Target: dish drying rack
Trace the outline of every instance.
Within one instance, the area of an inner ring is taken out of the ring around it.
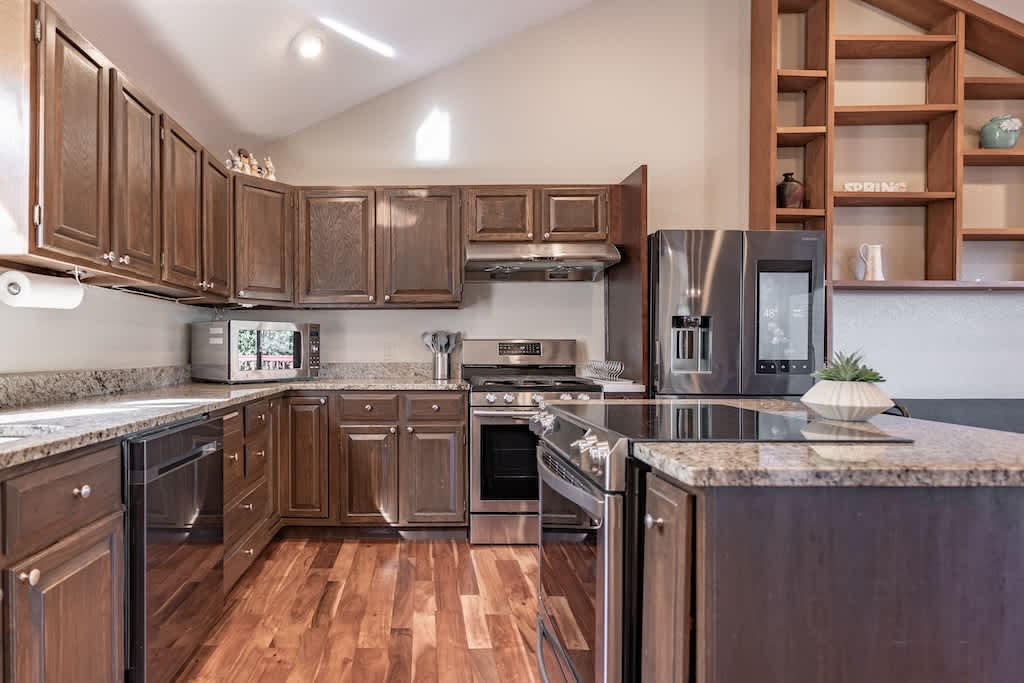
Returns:
[[[582,376],[586,378],[610,381],[620,381],[624,368],[624,364],[620,361],[610,361],[588,360],[585,365],[582,372]]]

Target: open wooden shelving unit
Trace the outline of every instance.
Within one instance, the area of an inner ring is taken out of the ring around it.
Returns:
[[[750,229],[789,229],[820,230],[826,234],[830,290],[894,291],[961,290],[1024,290],[1024,274],[1019,281],[974,281],[962,279],[964,243],[977,242],[1024,243],[1024,227],[964,228],[964,172],[970,167],[1024,167],[1024,143],[1016,150],[967,149],[964,140],[965,100],[1024,100],[1024,75],[967,76],[966,57],[968,50],[1019,74],[1024,74],[1024,24],[970,0],[864,0],[869,4],[920,28],[920,34],[866,35],[845,33],[835,25],[833,0],[760,0],[752,3],[751,88]],[[842,279],[836,264],[835,210],[839,207],[924,207],[924,279],[869,282]],[[917,192],[846,192],[837,190],[834,176],[836,129],[841,126],[926,126],[925,189]],[[836,60],[872,60],[906,59],[927,60],[924,104],[836,105]],[[775,207],[775,188],[780,179],[780,151],[802,148],[806,208],[784,209]],[[802,14],[804,64],[780,64],[780,20],[787,14]],[[791,92],[804,94],[802,126],[779,124],[780,97]]]

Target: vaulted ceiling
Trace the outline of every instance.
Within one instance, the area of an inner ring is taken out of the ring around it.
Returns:
[[[162,103],[206,144],[223,144],[227,141],[248,144],[279,138],[444,66],[519,31],[585,4],[591,0],[317,0],[48,0],[63,15],[141,87]],[[394,47],[395,57],[382,56],[333,31],[328,24],[336,21]],[[297,36],[311,31],[324,39],[323,53],[314,60],[303,60],[294,49]]]

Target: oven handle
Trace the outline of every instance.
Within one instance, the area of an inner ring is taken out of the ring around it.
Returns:
[[[538,449],[537,460],[538,471],[541,481],[565,498],[574,503],[590,514],[593,519],[603,522],[605,513],[604,498],[595,496],[588,491],[564,479],[546,465],[543,460],[542,449]]]
[[[513,418],[528,419],[533,417],[538,414],[538,411],[528,411],[488,410],[473,410],[472,412],[473,416],[482,417],[496,417]]]

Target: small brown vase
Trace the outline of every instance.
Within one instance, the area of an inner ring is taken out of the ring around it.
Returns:
[[[804,208],[805,189],[803,184],[794,178],[794,173],[784,173],[784,178],[777,186],[777,208]]]

